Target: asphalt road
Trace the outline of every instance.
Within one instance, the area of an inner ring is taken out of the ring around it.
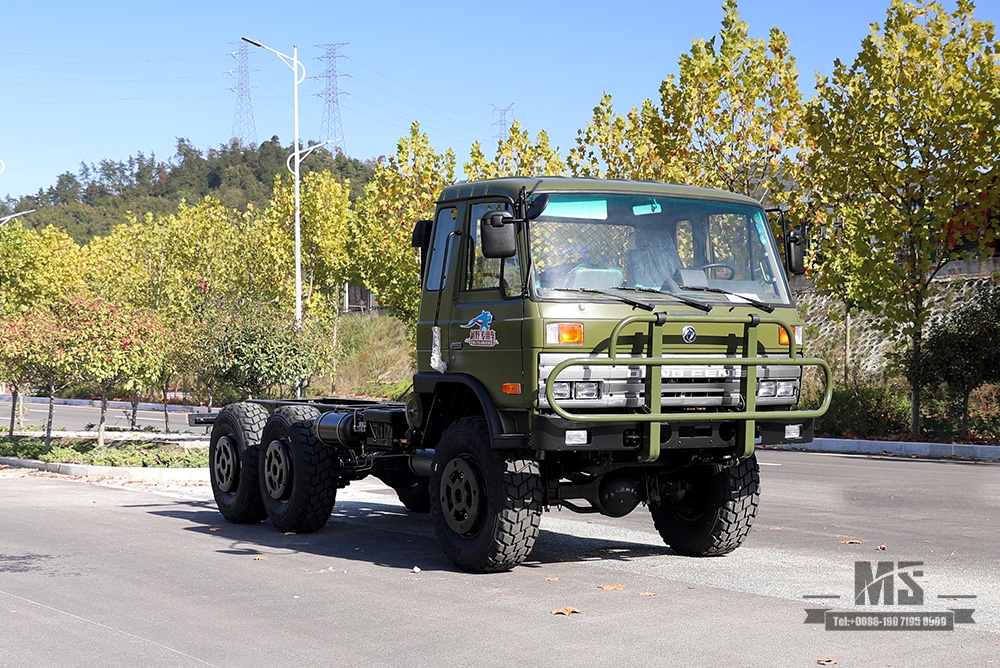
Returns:
[[[53,414],[53,430],[83,431],[90,425],[95,425],[99,422],[100,410],[98,406],[87,406],[55,404]],[[26,413],[24,419],[25,424],[44,427],[48,412],[48,404],[44,402],[25,402]],[[148,426],[162,432],[165,426],[163,410],[138,410],[137,415],[137,424],[140,429]],[[107,426],[126,429],[130,426],[131,409],[109,407],[107,414]],[[186,414],[178,412],[169,412],[169,429],[174,432],[191,432],[192,428],[188,427]],[[5,433],[10,424],[11,406],[10,399],[0,400],[0,433]]]
[[[283,535],[264,525],[230,525],[216,511],[207,487],[103,486],[16,469],[0,473],[0,666],[722,666],[816,666],[831,658],[839,666],[1000,666],[1000,465],[762,451],[762,505],[755,528],[743,547],[725,558],[693,559],[676,556],[661,544],[644,509],[618,520],[550,511],[529,561],[508,574],[472,575],[457,571],[442,554],[427,516],[408,514],[388,489],[367,480],[341,491],[330,523],[314,535]],[[826,631],[823,624],[805,624],[806,610],[829,604],[852,612],[856,560],[922,561],[925,604],[907,612],[974,608],[975,624],[958,624],[953,631]],[[581,611],[568,616],[551,614],[567,606]],[[803,599],[821,593],[840,600]]]

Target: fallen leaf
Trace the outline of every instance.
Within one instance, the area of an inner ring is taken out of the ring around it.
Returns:
[[[849,536],[847,535],[842,535],[838,534],[834,536],[837,538],[849,538]]]
[[[887,550],[887,546],[884,544],[882,544],[877,547],[878,551],[885,551]]]
[[[254,560],[258,561],[262,561],[267,559],[267,557],[263,555],[259,555],[254,557]]]
[[[688,588],[689,590],[693,590],[697,588],[694,586],[689,586]]]
[[[841,544],[857,544],[859,545],[863,543],[859,540],[853,539],[849,539],[841,541]]]
[[[288,536],[294,536],[298,534],[295,532],[284,532],[283,535]]]
[[[559,580],[559,578],[555,577],[550,577],[545,579],[548,582],[555,582]]]
[[[771,527],[770,530],[775,531],[780,531],[784,529],[781,527]]]
[[[624,584],[614,584],[612,585],[599,585],[598,588],[608,591],[615,590],[624,590]]]
[[[658,563],[654,563],[650,565],[654,568],[659,567],[660,567],[664,564]]]
[[[826,666],[837,665],[837,660],[832,658],[825,659],[821,659],[817,660],[817,664]]]
[[[564,608],[552,611],[552,615],[562,615],[581,614],[580,610],[574,607],[564,607]]]
[[[219,527],[212,527],[208,530],[211,532],[217,532],[221,530],[221,528]]]
[[[641,592],[637,595],[643,597],[651,597],[656,596],[656,593],[652,592]]]

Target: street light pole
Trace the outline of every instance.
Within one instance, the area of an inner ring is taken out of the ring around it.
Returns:
[[[295,319],[296,327],[301,327],[302,321],[302,284],[301,261],[301,242],[300,221],[301,217],[300,196],[300,164],[303,156],[300,150],[299,129],[299,103],[298,86],[305,78],[305,67],[297,58],[297,45],[293,45],[293,53],[291,57],[267,46],[258,41],[242,36],[242,40],[271,52],[278,56],[293,71],[294,143],[294,149],[290,158],[294,183],[294,248],[295,270]]]
[[[33,208],[32,210],[28,210],[19,212],[12,214],[6,216],[0,217],[0,226],[2,226],[12,219],[24,215],[28,214],[35,211]]]

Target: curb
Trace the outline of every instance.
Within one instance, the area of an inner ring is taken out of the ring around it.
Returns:
[[[98,466],[62,463],[50,463],[37,460],[0,456],[0,464],[16,468],[30,468],[69,476],[151,481],[156,482],[209,482],[209,468],[170,468]]]
[[[817,438],[813,442],[804,444],[788,444],[768,446],[769,449],[806,451],[811,452],[878,455],[885,454],[934,459],[959,457],[976,460],[991,461],[1000,460],[1000,445],[962,444],[923,442],[887,441]]]

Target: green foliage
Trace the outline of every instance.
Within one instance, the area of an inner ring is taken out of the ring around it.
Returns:
[[[234,387],[245,397],[262,397],[283,385],[293,387],[301,380],[308,379],[312,368],[312,351],[303,344],[301,332],[295,328],[293,318],[268,304],[245,303],[219,308],[215,314],[216,321],[212,328],[203,331],[204,339],[198,343],[211,353],[207,360],[207,373],[218,382]]]
[[[417,220],[432,218],[437,198],[443,188],[454,182],[455,157],[451,149],[440,155],[434,152],[426,135],[420,132],[419,124],[413,123],[409,135],[400,140],[396,154],[377,166],[374,174],[357,206],[348,249],[357,277],[376,294],[382,306],[405,323],[413,323],[416,319],[420,293],[418,252],[411,245],[412,227]]]
[[[400,321],[393,317],[372,315],[351,315],[339,318],[339,322],[336,351],[336,373],[332,381],[331,393],[349,396],[361,396],[395,398],[404,391],[411,382],[414,369],[414,349],[406,328]]]
[[[123,161],[103,160],[96,164],[82,164],[76,174],[67,172],[59,176],[55,185],[34,194],[0,203],[0,215],[31,209],[36,210],[24,219],[28,227],[38,229],[51,225],[64,231],[78,244],[85,244],[92,238],[108,234],[115,226],[131,218],[169,215],[183,201],[196,202],[210,196],[230,208],[242,211],[252,205],[260,210],[267,206],[275,177],[290,181],[285,164],[292,146],[282,146],[276,136],[256,147],[244,147],[237,140],[202,153],[186,139],[178,138],[175,160],[166,163],[140,153]],[[302,163],[302,175],[326,170],[351,184],[351,202],[358,198],[373,172],[375,165],[319,148]]]
[[[837,60],[833,76],[819,78],[816,99],[806,106],[810,145],[809,166],[815,200],[833,212],[819,244],[820,260],[814,267],[816,286],[848,303],[884,315],[887,330],[902,332],[909,340],[910,369],[919,369],[928,302],[934,276],[950,260],[982,256],[992,236],[986,217],[996,208],[1000,194],[993,184],[1000,116],[996,113],[1000,78],[992,25],[974,20],[972,2],[960,0],[954,13],[949,15],[938,2],[923,0],[913,4],[892,0],[884,27],[875,24],[850,67]],[[918,433],[920,378],[909,377],[914,405],[911,429]]]
[[[42,440],[34,437],[15,437],[0,439],[0,456],[16,457],[23,459],[39,459],[48,449]]]
[[[507,139],[498,141],[496,156],[491,160],[487,160],[478,141],[473,144],[470,153],[470,161],[463,164],[463,170],[468,180],[477,180],[510,176],[561,176],[566,174],[566,165],[556,149],[550,148],[548,134],[544,131],[540,131],[532,143],[526,130],[522,129],[519,122],[515,121],[511,125]]]
[[[128,441],[114,444],[106,448],[95,447],[93,439],[65,440],[48,448],[41,440],[30,437],[16,437],[12,439],[0,439],[0,456],[9,456],[55,463],[67,463],[103,466],[174,468],[183,467],[208,467],[208,453],[206,448],[193,448],[185,451],[178,446],[166,444]]]
[[[837,384],[834,389],[830,408],[824,416],[816,419],[815,428],[817,436],[823,435],[850,438],[886,438],[895,437],[906,430],[908,422],[908,405],[898,381],[888,377],[872,378],[856,377],[846,384]]]
[[[968,434],[969,410],[969,398],[972,392],[987,382],[1000,381],[1000,288],[995,284],[983,284],[974,294],[970,300],[949,311],[942,322],[930,328],[923,346],[923,355],[915,362],[921,366],[912,370],[910,375],[920,377],[922,384],[933,386],[943,385],[951,401],[950,414],[960,418],[958,434],[962,439]]]
[[[798,177],[803,134],[800,118],[802,107],[795,61],[784,33],[773,27],[767,41],[749,37],[749,26],[739,18],[736,0],[725,0],[723,7],[725,14],[719,35],[707,41],[695,39],[689,52],[680,56],[678,76],[670,75],[661,83],[659,107],[649,100],[624,115],[614,113],[611,96],[606,93],[586,128],[578,133],[577,145],[570,153],[570,167],[579,175],[672,181],[732,191],[772,202],[788,204],[796,193],[791,186]]]

